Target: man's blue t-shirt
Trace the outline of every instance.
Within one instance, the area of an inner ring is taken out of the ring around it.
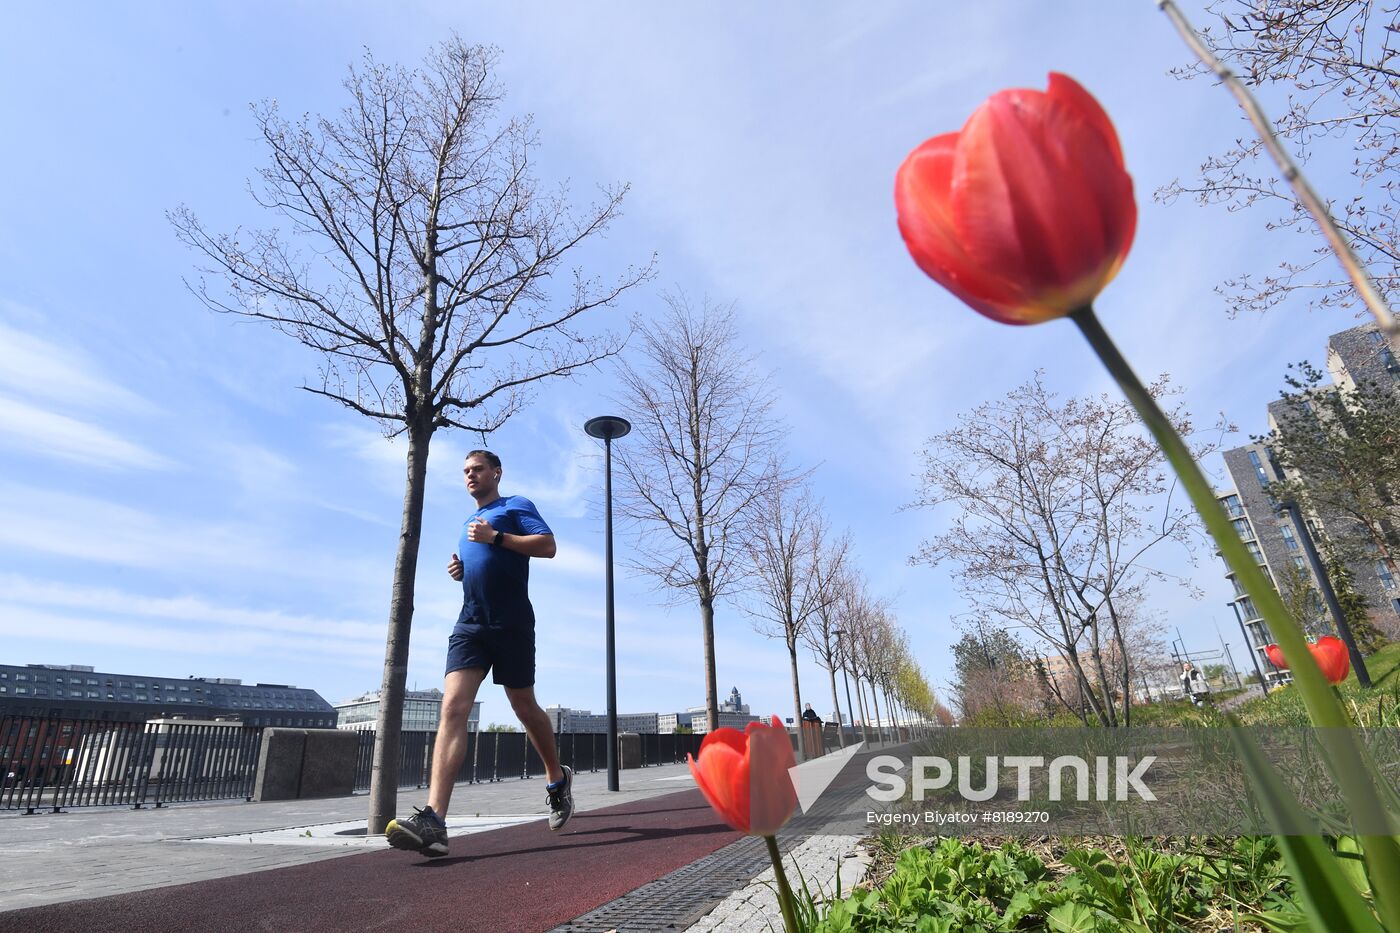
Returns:
[[[553,534],[532,502],[521,496],[500,497],[477,511],[464,523],[459,540],[457,553],[463,565],[463,604],[457,622],[498,626],[534,626],[533,610],[528,597],[529,557],[488,543],[469,541],[466,528],[479,516],[494,529],[509,534],[524,535]]]

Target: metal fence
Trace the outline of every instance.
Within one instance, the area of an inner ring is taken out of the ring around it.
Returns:
[[[93,806],[163,807],[166,803],[253,797],[263,729],[234,723],[129,722],[0,716],[0,810],[37,810]],[[466,754],[456,781],[480,783],[544,776],[545,766],[523,732],[468,733]],[[428,784],[435,741],[434,733],[406,732],[401,735],[398,780],[399,787],[423,787]],[[579,773],[606,769],[606,738],[603,734],[567,733],[555,736],[561,762]],[[702,735],[640,735],[640,763],[644,768],[681,762],[698,751]],[[366,792],[371,781],[375,732],[359,732],[354,789]]]
[[[123,805],[139,808],[186,801],[252,797],[263,730],[236,723],[121,722],[0,716],[0,810],[24,810],[30,814],[44,808]]]
[[[466,752],[456,782],[483,783],[543,776],[546,772],[543,763],[523,732],[474,732],[468,734]],[[568,765],[577,773],[599,771],[606,768],[606,735],[591,733],[563,733],[555,736],[561,764]],[[425,787],[429,781],[435,733],[404,733],[401,741],[399,785]],[[696,754],[704,735],[642,734],[641,739],[641,766],[648,767],[684,762],[687,754]],[[375,732],[363,730],[360,735],[355,785],[357,791],[367,791],[371,781]]]

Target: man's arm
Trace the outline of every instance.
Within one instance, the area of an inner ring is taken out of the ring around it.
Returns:
[[[497,542],[497,546],[531,557],[548,559],[555,557],[557,550],[554,534],[516,535],[502,532]]]
[[[553,534],[527,534],[521,535],[499,532],[483,519],[478,517],[468,527],[467,536],[470,541],[501,547],[529,557],[552,558],[556,555],[556,546]]]

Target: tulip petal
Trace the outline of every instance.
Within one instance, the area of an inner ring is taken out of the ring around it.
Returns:
[[[749,765],[746,756],[723,741],[706,748],[702,747],[700,758],[689,758],[690,769],[700,790],[717,814],[732,828],[745,833],[749,831],[748,799]]]
[[[1323,674],[1330,684],[1336,685],[1345,680],[1350,671],[1350,656],[1345,644],[1338,638],[1329,635],[1320,638],[1309,647]]]
[[[1051,99],[1064,104],[1079,113],[1099,134],[1103,144],[1120,169],[1124,169],[1125,164],[1116,132],[1107,114],[1095,98],[1076,81],[1063,73],[1050,72],[1046,94]]]
[[[1015,319],[1012,310],[1022,302],[1021,296],[1008,288],[1005,279],[983,273],[963,250],[952,222],[949,198],[954,154],[959,134],[950,133],[927,140],[910,154],[897,172],[895,196],[899,229],[913,258],[925,273],[981,314],[1009,323],[1024,323]]]
[[[789,770],[796,765],[792,743],[787,731],[774,717],[774,726],[749,726],[749,832],[756,835],[771,836],[790,819],[798,803]]]
[[[1020,88],[997,93],[973,113],[961,133],[955,159],[951,201],[953,223],[969,256],[981,267],[1001,270],[1006,277],[1021,283],[1031,299],[1027,313],[1037,317],[1057,316],[1087,305],[1116,272],[1129,245],[1136,214],[1130,179],[1123,170],[1118,142],[1103,135],[1108,120],[1087,92],[1067,93],[1071,80],[1060,76],[1056,95]]]

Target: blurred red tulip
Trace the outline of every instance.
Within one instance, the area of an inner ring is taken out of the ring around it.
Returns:
[[[919,268],[981,314],[1008,324],[1039,323],[1087,307],[1119,270],[1132,244],[1137,219],[1131,178],[1127,173],[1114,127],[1096,100],[1070,77],[1052,72],[1046,92],[1016,88],[996,93],[979,107],[959,132],[936,136],[913,150],[897,172],[895,196],[899,229]]]
[[[1333,685],[1338,684],[1348,676],[1350,669],[1349,654],[1345,645],[1338,637],[1327,635],[1309,645],[1309,649],[1326,679]],[[1263,649],[1270,661],[1279,669],[1288,669],[1289,665],[1285,661],[1282,653],[1276,644],[1270,644]]]
[[[710,805],[731,827],[751,835],[772,836],[791,816],[797,805],[796,793],[788,770],[795,766],[795,756],[789,735],[777,717],[773,715],[771,725],[759,722],[749,724],[744,734],[733,728],[720,728],[706,736],[696,757],[688,756],[692,775]]]
[[[1345,645],[1338,637],[1328,635],[1320,638],[1309,647],[1323,674],[1330,684],[1339,684],[1346,678],[1350,670],[1349,654]]]

